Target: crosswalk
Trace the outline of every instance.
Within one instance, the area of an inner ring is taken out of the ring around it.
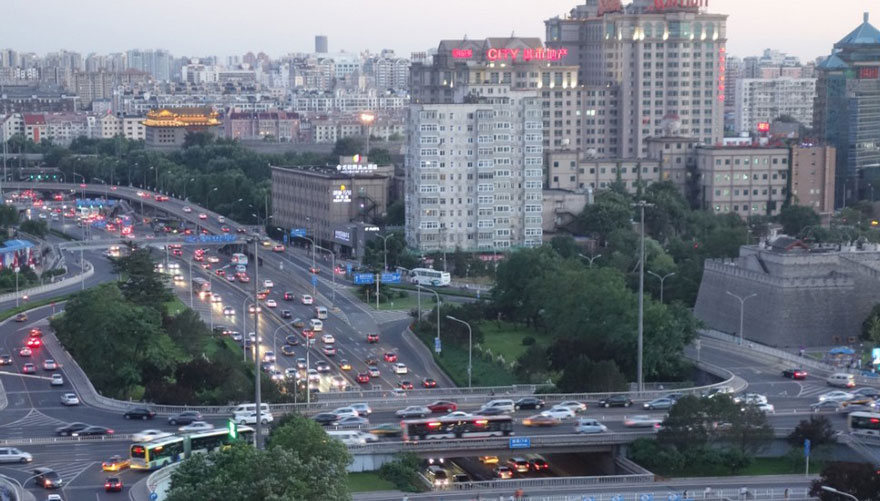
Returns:
[[[55,427],[67,424],[67,422],[51,417],[34,408],[32,408],[25,416],[8,423],[1,425],[2,431],[1,435],[5,438],[11,438],[15,436],[23,436],[27,434],[25,430],[35,428]]]
[[[797,396],[801,398],[817,396],[829,392],[835,389],[826,385],[816,384],[803,384],[801,392]]]
[[[63,457],[56,460],[44,461],[35,461],[30,463],[12,466],[11,469],[23,472],[30,476],[36,468],[50,468],[59,474],[65,483],[69,482],[86,470],[90,468],[101,468],[97,461],[89,460],[65,460]]]

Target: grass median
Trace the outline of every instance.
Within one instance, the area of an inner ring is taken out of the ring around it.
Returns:
[[[0,312],[0,321],[5,320],[22,312],[26,311],[53,303],[57,303],[68,300],[73,294],[68,294],[66,295],[32,301],[29,301],[22,303],[18,306],[2,312]]]
[[[348,474],[348,483],[350,492],[363,492],[396,490],[396,487],[390,482],[379,477],[378,472],[353,472]]]
[[[454,382],[457,386],[466,387],[468,383],[467,375],[468,359],[468,350],[466,346],[462,347],[449,343],[443,343],[442,348],[442,355],[434,354],[434,342],[435,334],[429,333],[418,334],[419,339],[429,347],[433,354],[435,360],[438,364]],[[504,366],[497,362],[486,360],[474,349],[472,365],[473,370],[472,377],[472,386],[504,386],[518,383],[516,376]]]

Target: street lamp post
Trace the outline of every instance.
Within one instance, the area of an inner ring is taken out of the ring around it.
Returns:
[[[472,330],[471,326],[468,322],[461,320],[447,314],[446,318],[463,324],[467,327],[469,336],[468,364],[467,370],[468,380],[468,388],[472,388]]]
[[[302,238],[310,242],[311,246],[312,254],[312,268],[310,272],[313,278],[315,275],[314,270],[316,269],[315,254],[315,250],[316,246],[315,241],[311,238],[306,236],[302,236],[298,238]],[[312,283],[312,295],[315,296],[316,294],[316,285],[314,281]],[[334,272],[335,275],[335,269]]]
[[[189,286],[190,292],[190,308],[194,310],[193,288],[192,284],[193,276],[192,266],[193,260],[194,259],[190,258],[189,263],[189,274],[190,288]]]
[[[859,501],[857,497],[851,494],[844,492],[832,487],[823,485],[820,486],[822,490],[848,498],[854,501]]]
[[[660,280],[660,301],[662,305],[664,302],[664,285],[665,279],[675,275],[675,273],[671,272],[661,277],[660,275],[652,271],[646,272],[654,276]]]
[[[747,296],[742,297],[735,294],[729,291],[726,291],[726,295],[727,294],[739,300],[741,308],[740,309],[740,321],[739,332],[740,340],[739,344],[743,346],[744,340],[743,332],[744,312],[744,304],[747,299],[757,296],[757,293],[754,293]]]
[[[259,259],[258,254],[259,242],[257,238],[254,241],[254,258],[255,262],[254,281],[254,300],[256,305],[254,320],[255,332],[254,353],[255,375],[255,401],[257,412],[257,418],[255,424],[255,431],[254,442],[257,449],[261,448],[261,374],[260,360],[259,325],[259,315],[260,311],[257,293],[259,285]]]
[[[184,181],[183,196],[183,198],[182,198],[184,201],[187,200],[187,183],[195,180],[195,178],[191,178],[189,179]]]
[[[382,238],[383,242],[383,257],[384,271],[388,272],[387,257],[387,239],[393,236],[393,233],[384,236],[382,235],[376,235],[377,237]]]
[[[336,290],[335,281],[336,270],[335,257],[335,253],[326,248],[316,245],[315,246],[318,249],[327,252],[331,256],[332,262],[331,266],[332,266],[331,274],[332,284],[332,289],[331,308],[335,306],[335,294]]]
[[[436,339],[439,344],[440,338],[440,312],[441,302],[440,297],[438,292],[432,289],[428,288],[422,287],[420,283],[417,283],[417,290],[419,293],[423,289],[427,290],[431,292],[436,296],[437,302],[437,332]]]
[[[588,257],[589,256],[583,255],[585,254],[578,253],[578,256],[589,261],[589,267],[592,268],[593,266],[594,260],[599,258],[603,256],[600,254],[593,256],[592,255]]]
[[[247,309],[247,303],[253,300],[246,296],[243,301],[242,314],[242,338],[243,360],[245,363],[247,360],[247,351],[246,347],[247,341],[247,333],[246,322],[248,314]],[[257,313],[256,308],[258,307],[258,303],[255,303],[255,310],[254,315],[258,314]],[[255,338],[257,335],[255,331]],[[256,337],[255,340],[256,343]]]
[[[645,262],[645,244],[644,221],[644,210],[646,206],[652,206],[654,205],[641,200],[634,205],[640,209],[640,248],[639,271],[638,323],[637,358],[637,373],[638,390],[641,394],[644,390],[643,360],[644,338],[644,284]]]

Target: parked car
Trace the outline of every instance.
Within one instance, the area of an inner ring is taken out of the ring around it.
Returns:
[[[630,407],[633,403],[631,399],[626,395],[613,395],[609,397],[599,401],[599,405],[606,408],[615,407]]]

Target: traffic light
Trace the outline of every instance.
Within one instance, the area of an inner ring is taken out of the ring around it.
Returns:
[[[235,421],[229,418],[227,425],[228,435],[230,439],[234,440],[238,438],[238,432],[237,425]]]

